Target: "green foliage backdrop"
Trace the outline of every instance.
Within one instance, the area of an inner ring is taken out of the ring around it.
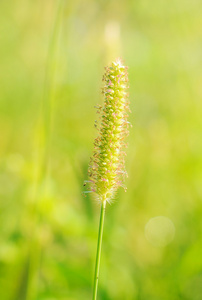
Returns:
[[[128,139],[127,162],[128,178],[125,182],[129,191],[120,190],[113,205],[107,207],[102,256],[98,300],[202,300],[202,217],[202,137],[202,57],[201,18],[202,2],[198,0],[150,0],[88,0],[84,1],[24,0],[10,1],[0,0],[0,67],[0,225],[0,300],[82,300],[91,298],[99,214],[99,204],[89,197],[83,197],[83,182],[87,177],[87,171],[96,130],[92,127],[96,118],[94,106],[102,103],[101,82],[104,66],[118,56],[122,56],[129,70],[131,111],[130,121],[133,125]],[[145,233],[145,225],[156,216],[166,217],[175,229],[175,236],[166,247],[157,245],[170,234],[160,225],[149,239]]]

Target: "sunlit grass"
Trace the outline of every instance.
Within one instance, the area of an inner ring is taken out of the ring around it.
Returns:
[[[130,119],[134,126],[130,133],[127,166],[129,176],[127,181],[128,193],[120,192],[113,206],[108,206],[102,262],[102,280],[100,286],[100,299],[169,299],[201,299],[201,209],[202,149],[201,132],[202,126],[201,77],[201,1],[175,1],[170,2],[128,1],[117,2],[83,1],[65,2],[60,15],[60,25],[51,39],[58,2],[26,1],[1,1],[0,8],[1,39],[0,56],[1,67],[0,106],[0,205],[1,211],[0,276],[1,298],[7,300],[26,300],[26,286],[28,278],[29,247],[33,236],[33,225],[40,256],[33,263],[35,283],[30,289],[30,300],[69,299],[90,299],[93,276],[95,245],[97,233],[98,206],[88,198],[82,198],[83,181],[86,177],[89,158],[92,152],[92,140],[96,133],[92,133],[95,111],[92,107],[100,102],[100,83],[103,68],[119,50],[129,68],[131,114]],[[176,231],[173,241],[167,247],[155,247],[145,238],[145,225],[153,218],[158,216],[168,217],[173,223]],[[117,49],[111,49],[107,45],[106,33],[109,29],[116,37]],[[44,98],[44,85],[46,89],[45,117],[41,109]],[[48,77],[47,73],[47,56],[51,57],[48,64]],[[50,52],[50,39],[54,46]],[[38,204],[34,213],[35,200]]]

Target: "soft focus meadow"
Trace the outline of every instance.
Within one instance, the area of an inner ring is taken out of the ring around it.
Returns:
[[[82,182],[86,180],[89,160],[93,150],[93,140],[97,133],[93,123],[97,118],[95,105],[102,104],[101,90],[104,67],[120,55],[129,69],[131,113],[130,120],[132,126],[128,140],[126,193],[120,189],[113,204],[107,206],[101,262],[98,296],[99,300],[202,300],[202,54],[201,18],[202,4],[201,0],[178,0],[164,1],[134,0],[116,1],[88,0],[84,1],[24,0],[9,1],[1,0],[0,5],[0,164],[0,300],[78,300],[91,299],[100,207],[93,198],[82,194],[86,189]]]

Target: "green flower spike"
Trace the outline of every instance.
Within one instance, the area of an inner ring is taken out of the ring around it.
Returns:
[[[127,67],[125,67],[120,59],[118,59],[109,66],[111,67],[106,67],[106,71],[103,78],[104,84],[103,92],[105,97],[103,107],[98,106],[98,112],[100,115],[100,124],[98,127],[98,136],[95,140],[94,147],[95,145],[93,156],[91,160],[89,168],[90,186],[90,190],[85,193],[92,192],[96,193],[98,199],[101,203],[101,208],[96,257],[94,277],[93,294],[93,300],[97,300],[98,283],[99,275],[101,252],[102,241],[104,222],[106,203],[111,201],[118,187],[123,185],[126,173],[125,168],[125,151],[126,145],[124,141],[126,136],[128,135],[128,119],[127,111],[129,111],[129,104],[127,91],[128,87],[128,78]]]
[[[105,68],[106,71],[103,78],[104,84],[103,92],[104,94],[104,106],[98,108],[98,113],[100,113],[100,125],[98,129],[99,133],[98,137],[95,140],[94,147],[95,145],[93,156],[89,165],[90,188],[91,192],[95,192],[100,202],[106,201],[110,202],[119,186],[123,186],[126,173],[125,168],[125,152],[126,144],[124,141],[128,133],[128,126],[129,122],[127,121],[129,108],[128,93],[127,94],[128,84],[128,78],[127,67],[124,66],[120,58],[115,61],[110,66]]]

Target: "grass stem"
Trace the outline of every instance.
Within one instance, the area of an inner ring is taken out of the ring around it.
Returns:
[[[96,300],[97,298],[98,281],[99,277],[100,260],[101,254],[102,240],[104,224],[105,211],[106,205],[106,200],[104,200],[101,205],[100,221],[99,226],[98,238],[97,247],[96,261],[95,266],[94,282],[93,293],[93,300]]]

